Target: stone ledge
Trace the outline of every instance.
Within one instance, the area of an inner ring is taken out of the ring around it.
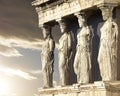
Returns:
[[[95,82],[91,84],[83,84],[85,85],[76,84],[69,86],[63,87],[57,86],[59,87],[44,89],[40,89],[39,92],[40,96],[120,96],[120,81],[109,82],[99,81],[97,82]],[[109,95],[111,94],[119,94],[117,95]],[[79,95],[74,95],[77,94]],[[87,95],[82,95],[85,94]],[[71,94],[73,95],[70,95]]]
[[[112,4],[118,6],[120,5],[120,0],[70,0],[69,2],[69,0],[66,2],[64,2],[60,4],[50,7],[46,6],[48,7],[44,10],[43,11],[42,7],[39,6],[38,8],[38,6],[40,2],[41,1],[34,1],[36,2],[34,5],[34,2],[31,4],[36,7],[36,10],[38,14],[39,20],[39,25],[52,21],[56,20],[56,19],[64,17],[75,13],[79,11],[86,10],[93,8],[93,9],[97,9],[97,6],[101,6],[103,5],[104,7],[104,4]],[[36,4],[38,3],[38,5],[35,5]]]

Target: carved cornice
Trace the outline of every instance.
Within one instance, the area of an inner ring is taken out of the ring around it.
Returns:
[[[44,3],[42,6],[38,4],[39,5],[35,5],[35,3],[32,3],[32,5],[36,7],[36,10],[38,14],[39,20],[39,25],[49,22],[54,21],[58,18],[62,18],[69,15],[73,14],[80,11],[84,11],[90,9],[98,9],[100,6],[109,5],[119,6],[120,4],[120,0],[56,0],[54,1],[47,1],[50,3]]]
[[[32,2],[33,7],[34,6],[37,6],[47,2],[51,0],[36,0]]]
[[[107,17],[110,16],[108,17],[112,18],[113,9],[114,7],[109,5],[107,6],[103,6],[99,7],[102,12],[102,15],[104,20],[108,19],[109,18],[104,19],[104,17],[108,16]],[[108,15],[108,14],[109,14],[110,15]]]
[[[114,3],[112,4],[102,4],[98,6],[102,13],[103,19],[103,20],[107,20],[108,18],[112,18],[113,14],[113,9],[118,5]],[[106,17],[107,17],[107,18],[106,19]]]

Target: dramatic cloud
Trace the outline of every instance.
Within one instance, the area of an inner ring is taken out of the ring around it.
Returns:
[[[36,39],[36,41],[31,41],[31,42],[27,40],[23,40],[19,38],[14,38],[8,39],[0,36],[0,54],[6,56],[10,56],[8,57],[13,56],[22,56],[22,54],[20,54],[20,53],[17,49],[16,51],[16,47],[21,48],[29,49],[36,50],[40,50],[41,48],[42,43],[43,41],[39,39]]]
[[[22,56],[15,48],[6,46],[0,44],[0,53],[1,55],[9,57],[14,56]]]
[[[2,47],[0,49],[0,54],[6,56],[21,56],[20,52],[15,48],[17,47],[22,48],[26,48],[36,50],[40,50],[42,43],[42,39],[43,39],[41,30],[38,27],[38,17],[34,7],[31,4],[32,1],[35,1],[33,0],[0,0],[0,13],[1,11],[0,18],[0,46],[3,46],[4,46],[5,50],[8,50],[6,51],[7,52],[3,51]],[[58,39],[60,36],[59,28],[58,26],[54,26],[53,31],[53,36],[56,42],[57,41],[58,43]]]
[[[34,50],[38,49],[40,50],[42,42],[42,35],[40,29],[38,27],[37,13],[35,12],[35,8],[31,6],[31,3],[33,0],[0,0],[0,13],[1,11],[0,18],[0,54],[6,56],[20,56],[23,54],[20,54],[16,47],[25,48],[33,49]]]
[[[32,71],[31,72],[31,73],[37,75],[41,75],[42,74],[42,70],[34,70]]]
[[[33,80],[38,78],[34,76],[33,76],[29,73],[23,71],[19,69],[14,69],[6,67],[0,66],[0,73],[4,74],[11,77],[17,76],[23,78],[27,80]]]

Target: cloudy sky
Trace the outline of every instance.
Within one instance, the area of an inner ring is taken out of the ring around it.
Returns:
[[[40,50],[42,42],[42,36],[41,31],[38,27],[38,21],[37,14],[34,7],[31,6],[31,2],[34,0],[0,0],[0,79],[0,87],[0,96],[4,96],[2,95],[9,96],[35,96],[32,94],[37,94],[37,89],[41,87],[42,87],[41,64],[40,55],[41,50]],[[57,80],[57,75],[54,75],[55,80]],[[2,88],[2,92],[1,90]]]

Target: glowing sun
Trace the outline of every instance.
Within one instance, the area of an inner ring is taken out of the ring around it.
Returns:
[[[3,95],[5,95],[9,93],[9,86],[7,81],[2,79],[0,81],[0,96]]]

